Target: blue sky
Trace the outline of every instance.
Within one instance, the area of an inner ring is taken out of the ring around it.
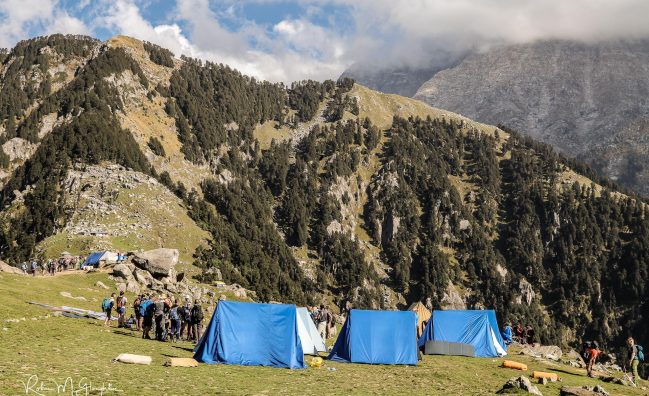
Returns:
[[[0,47],[12,47],[17,41],[35,36],[60,32],[86,34],[105,40],[119,33],[154,42],[171,50],[177,55],[186,55],[228,64],[258,78],[287,82],[309,78],[320,80],[337,77],[355,61],[377,67],[425,65],[438,54],[487,47],[496,43],[525,42],[549,38],[562,38],[586,41],[625,38],[649,38],[649,0],[318,0],[0,0]]]

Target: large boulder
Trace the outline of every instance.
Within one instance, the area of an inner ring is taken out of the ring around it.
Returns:
[[[518,377],[510,378],[497,393],[501,394],[504,393],[508,393],[513,390],[517,390],[519,389],[531,394],[539,396],[542,396],[542,394],[535,385],[533,385],[529,379],[523,376]]]
[[[135,280],[144,288],[149,287],[153,284],[154,280],[153,276],[148,272],[148,271],[137,268],[134,273]]]
[[[132,260],[134,264],[140,268],[148,271],[155,277],[167,277],[175,274],[174,270],[179,258],[179,251],[175,249],[160,248],[140,253],[136,253]]]
[[[113,275],[125,279],[129,279],[133,278],[133,272],[135,268],[136,267],[132,264],[117,264],[113,269]]]
[[[0,261],[0,272],[3,272],[17,274],[23,274],[22,270],[16,267],[14,267],[2,261]]]

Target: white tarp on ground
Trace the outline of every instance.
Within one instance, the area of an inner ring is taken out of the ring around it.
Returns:
[[[298,333],[301,340],[302,348],[304,354],[312,355],[316,355],[320,352],[326,352],[326,347],[312,320],[310,315],[307,309],[303,307],[297,307],[297,313]]]

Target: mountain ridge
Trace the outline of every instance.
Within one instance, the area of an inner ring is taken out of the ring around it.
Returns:
[[[613,183],[598,177],[587,167],[513,131],[476,122],[452,112],[433,108],[419,101],[373,91],[349,80],[295,83],[290,86],[257,81],[224,65],[186,58],[176,59],[167,49],[126,37],[116,37],[105,43],[95,42],[84,66],[56,92],[38,91],[48,80],[34,81],[34,109],[12,108],[1,125],[16,124],[15,130],[1,135],[2,144],[20,138],[38,147],[5,168],[8,178],[3,181],[0,243],[2,259],[20,261],[48,248],[47,241],[58,238],[79,212],[66,212],[66,181],[69,175],[117,165],[141,180],[157,180],[164,202],[195,236],[194,264],[204,270],[199,279],[207,283],[219,278],[254,290],[262,301],[284,301],[304,304],[327,300],[338,308],[353,307],[394,309],[419,300],[434,308],[495,308],[506,321],[521,318],[536,326],[543,341],[567,344],[589,335],[613,339],[623,337],[623,328],[643,328],[644,291],[649,223],[642,200],[619,193]],[[36,59],[34,64],[7,73],[17,54],[4,59],[1,84],[37,69],[46,74],[51,58]],[[54,40],[65,55],[78,37],[36,38],[22,45],[37,54]],[[63,120],[40,137],[38,133],[50,119]],[[156,227],[138,232],[162,236]]]

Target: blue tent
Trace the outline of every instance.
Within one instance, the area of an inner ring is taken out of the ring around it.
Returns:
[[[475,349],[475,356],[482,357],[494,357],[506,355],[506,346],[500,334],[494,310],[445,310],[443,311],[434,311],[418,343],[419,347],[423,347],[428,340],[452,342],[472,345]]]
[[[389,311],[357,310],[353,309],[350,313],[344,325],[328,358],[335,361],[346,362],[378,364],[405,364],[416,365],[418,361],[417,340],[416,336],[417,318],[415,313],[411,311]]]
[[[94,252],[89,255],[86,259],[82,265],[82,267],[89,266],[94,266],[94,267],[98,266],[101,259],[104,255],[107,252]]]
[[[213,363],[235,364],[253,366],[267,366],[289,368],[305,368],[304,357],[298,331],[295,306],[283,304],[262,304],[225,301],[220,301],[200,342],[196,348],[194,357],[198,362]]]

